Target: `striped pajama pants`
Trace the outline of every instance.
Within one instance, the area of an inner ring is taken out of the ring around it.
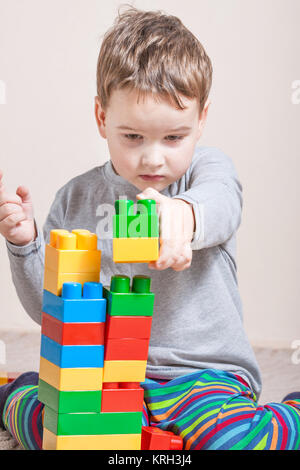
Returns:
[[[212,369],[206,369],[167,381],[147,379],[141,385],[145,390],[142,425],[147,426],[155,426],[182,436],[185,450],[300,450],[300,400],[278,403],[271,403],[258,407],[255,396],[245,381],[235,374]],[[3,421],[6,428],[25,449],[42,449],[42,414],[43,406],[37,399],[37,386],[27,385],[16,390],[7,398],[3,413]]]

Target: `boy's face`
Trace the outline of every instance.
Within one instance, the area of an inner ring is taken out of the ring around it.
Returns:
[[[113,91],[108,108],[105,112],[102,108],[98,97],[95,98],[95,113],[97,123],[101,136],[107,139],[111,159],[115,172],[142,191],[149,186],[160,191],[181,177],[190,166],[196,144],[201,135],[206,118],[209,103],[207,102],[199,118],[198,103],[195,99],[191,100],[181,96],[186,109],[182,110],[174,107],[171,103],[161,99],[158,101],[149,94],[137,104],[137,91],[124,89]],[[188,129],[177,129],[185,126]]]

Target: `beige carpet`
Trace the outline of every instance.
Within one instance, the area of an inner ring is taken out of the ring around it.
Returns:
[[[259,402],[261,405],[272,402],[280,402],[285,395],[293,391],[300,391],[300,365],[293,364],[292,359],[293,350],[261,348],[256,348],[255,351],[257,359],[261,369],[263,384],[263,390]],[[0,366],[3,370],[12,371],[18,371],[22,372],[31,370],[38,371],[39,365],[40,333],[34,333],[10,331],[0,331],[0,340],[4,342],[6,346],[6,362],[5,366]],[[0,450],[11,449],[20,450],[20,447],[14,439],[5,431],[0,430]]]

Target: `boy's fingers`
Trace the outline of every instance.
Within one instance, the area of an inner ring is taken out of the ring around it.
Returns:
[[[173,243],[171,246],[168,242],[164,241],[161,243],[159,257],[152,265],[153,268],[160,270],[166,269],[174,264],[175,260],[175,258],[174,254],[178,253],[179,249],[179,245],[177,250]]]
[[[22,208],[19,204],[8,203],[1,206],[0,207],[0,221],[4,220],[7,217],[13,214],[24,213],[23,209]]]
[[[2,193],[0,187],[0,207],[3,205],[10,203],[20,205],[21,207],[22,203],[22,200],[18,195],[14,194],[9,194],[4,191]]]
[[[15,213],[8,216],[2,221],[1,220],[1,224],[7,228],[10,229],[14,227],[19,223],[27,219],[26,214],[25,216],[24,212],[19,212],[21,213]]]

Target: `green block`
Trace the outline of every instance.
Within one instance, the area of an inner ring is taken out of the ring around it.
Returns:
[[[97,412],[101,412],[101,398],[102,394],[101,390],[91,391],[61,391],[55,388],[43,380],[39,379],[38,390],[38,400],[46,405],[58,413],[72,413]]]
[[[152,199],[148,199],[138,200],[136,206],[136,213],[134,213],[134,203],[132,200],[123,199],[115,201],[115,207],[116,215],[113,216],[113,234],[114,238],[151,237],[159,237],[159,219],[156,210],[156,201]]]
[[[149,216],[144,214],[137,215],[113,215],[113,238],[135,238],[144,237],[159,237],[159,226],[158,215],[154,214]]]
[[[107,314],[114,316],[153,316],[154,301],[155,295],[150,292],[151,280],[148,276],[137,275],[133,277],[132,286],[130,289],[130,279],[128,276],[120,275],[111,276],[111,283],[110,287],[103,287],[103,295],[107,300]]]
[[[142,425],[142,412],[129,412],[119,413],[115,412],[87,413],[58,413],[47,406],[45,406],[44,423],[44,427],[56,435],[90,435],[113,434],[136,434],[141,433]]]

